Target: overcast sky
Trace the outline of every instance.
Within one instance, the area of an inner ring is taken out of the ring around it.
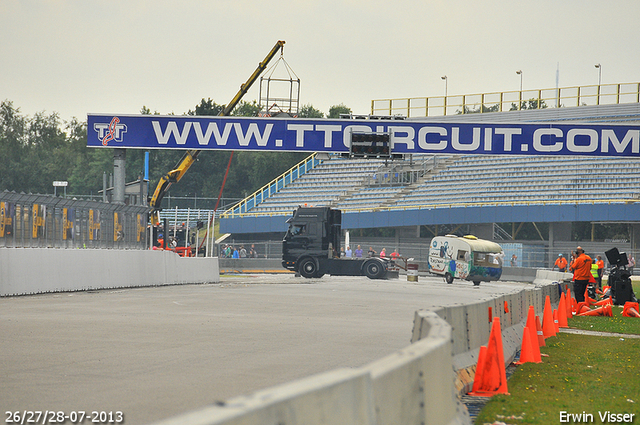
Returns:
[[[226,105],[278,39],[285,40],[284,57],[300,79],[300,104],[311,104],[326,113],[331,105],[344,103],[356,113],[368,114],[372,99],[444,95],[443,75],[447,75],[449,95],[518,90],[521,78],[514,71],[522,69],[524,89],[555,88],[558,62],[560,87],[598,84],[598,71],[593,64],[602,64],[602,83],[640,82],[640,0],[501,0],[469,1],[355,0],[291,1],[208,0],[155,1],[125,0],[0,0],[0,100],[10,100],[26,115],[57,112],[64,121],[74,116],[84,121],[87,113],[136,114],[145,105],[154,112],[184,114],[203,98],[209,98]],[[257,83],[243,100],[258,99]]]

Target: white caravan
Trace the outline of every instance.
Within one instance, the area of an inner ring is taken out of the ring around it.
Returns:
[[[429,271],[434,274],[444,276],[447,283],[451,284],[455,278],[473,281],[474,285],[479,285],[481,281],[492,281],[499,280],[502,272],[502,265],[504,254],[500,245],[491,241],[483,240],[471,235],[460,237],[452,235],[434,237],[431,242],[428,261]]]

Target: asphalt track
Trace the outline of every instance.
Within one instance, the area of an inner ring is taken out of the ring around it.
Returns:
[[[6,420],[8,411],[122,411],[127,424],[142,424],[177,415],[215,402],[339,367],[359,367],[409,345],[415,310],[438,306],[462,304],[518,290],[528,284],[508,282],[483,283],[479,288],[461,280],[449,286],[440,278],[421,277],[419,282],[407,282],[405,277],[388,281],[335,277],[307,280],[289,275],[223,276],[220,284],[176,286],[66,293],[0,298],[0,406]]]

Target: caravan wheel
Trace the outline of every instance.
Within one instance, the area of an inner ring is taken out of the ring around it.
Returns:
[[[454,280],[453,274],[452,276],[451,273],[446,272],[448,273],[445,273],[445,279],[447,283],[448,284],[452,284]]]

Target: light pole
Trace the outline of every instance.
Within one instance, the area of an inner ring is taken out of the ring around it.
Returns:
[[[519,103],[518,110],[520,110],[522,106],[522,97],[523,79],[523,75],[522,70],[518,70],[517,69],[516,74],[520,75],[520,84]]]
[[[601,64],[599,63],[594,65],[598,70],[598,79],[597,98],[597,105],[599,105],[600,95],[601,77]]]
[[[445,86],[444,105],[444,115],[446,115],[447,109],[447,104],[448,86],[448,80],[446,75],[442,76],[441,79],[445,81]]]

